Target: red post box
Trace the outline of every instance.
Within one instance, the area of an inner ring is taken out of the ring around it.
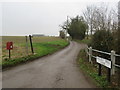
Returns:
[[[6,47],[7,50],[9,50],[13,49],[13,42],[7,42]]]

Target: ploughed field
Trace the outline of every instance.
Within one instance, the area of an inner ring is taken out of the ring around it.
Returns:
[[[2,52],[0,60],[0,64],[2,64],[3,68],[5,67],[12,66],[19,63],[28,61],[35,58],[50,54],[66,46],[67,44],[68,46],[68,42],[67,41],[62,39],[58,37],[50,37],[46,36],[38,37],[32,37],[33,46],[34,52],[34,54],[32,54],[30,45],[30,41],[28,37],[28,43],[26,43],[26,39],[25,36],[2,36]],[[8,49],[7,51],[6,47],[6,43],[9,42],[11,42],[9,41],[13,42],[13,50],[11,50],[11,58],[9,59]],[[25,47],[28,46],[28,48]]]

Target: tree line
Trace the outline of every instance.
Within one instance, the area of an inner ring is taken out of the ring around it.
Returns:
[[[116,52],[116,53],[120,54],[120,28],[118,28],[118,16],[119,18],[118,11],[118,6],[114,9],[109,8],[108,6],[103,3],[101,4],[103,5],[95,6],[96,5],[87,6],[85,10],[84,11],[82,16],[78,16],[78,15],[75,17],[65,21],[61,26],[60,24],[61,29],[60,32],[60,36],[63,38],[65,38],[66,32],[73,38],[71,39],[79,39],[81,40],[85,38],[90,39],[91,39],[91,43],[90,44],[93,48],[104,51],[110,52],[111,50],[115,50]]]

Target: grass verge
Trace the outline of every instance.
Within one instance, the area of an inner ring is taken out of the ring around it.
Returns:
[[[107,81],[107,71],[108,69],[104,66],[102,66],[102,76],[98,76],[98,64],[97,64],[95,59],[93,57],[93,64],[90,64],[88,61],[88,56],[86,56],[86,54],[85,50],[81,50],[78,56],[77,63],[78,61],[79,66],[83,71],[84,72],[89,76],[91,77],[98,87],[102,88],[106,89],[104,88],[111,89],[120,90],[120,88],[118,84],[117,83],[119,80],[116,79],[116,75],[112,75],[111,77],[111,81],[109,84]],[[89,45],[90,45],[91,39],[85,40],[87,39],[82,39],[84,40],[75,40],[79,43],[83,43]]]
[[[104,88],[109,88],[109,84],[106,79],[106,76],[98,76],[98,73],[97,64],[93,64],[95,65],[89,63],[87,58],[86,55],[85,50],[81,50],[78,56],[78,57],[77,61],[81,70],[85,73],[87,73],[85,74],[89,76],[94,79],[92,80],[96,83],[97,87]]]
[[[45,42],[37,43],[33,43],[33,47],[34,47],[35,54],[28,55],[23,57],[12,59],[7,59],[3,62],[1,63],[2,67],[2,69],[3,69],[17,65],[21,63],[23,63],[36,59],[46,55],[51,54],[65,47],[70,43],[64,40],[56,40],[58,41]]]
[[[73,40],[79,43],[83,43],[89,45],[91,43],[91,39],[85,39],[81,40]]]

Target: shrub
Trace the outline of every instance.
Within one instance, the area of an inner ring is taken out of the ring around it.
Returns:
[[[113,47],[113,42],[112,44],[113,38],[113,37],[110,31],[102,30],[98,30],[100,31],[96,31],[92,38],[91,46],[96,49],[99,50],[109,52],[111,51]]]

